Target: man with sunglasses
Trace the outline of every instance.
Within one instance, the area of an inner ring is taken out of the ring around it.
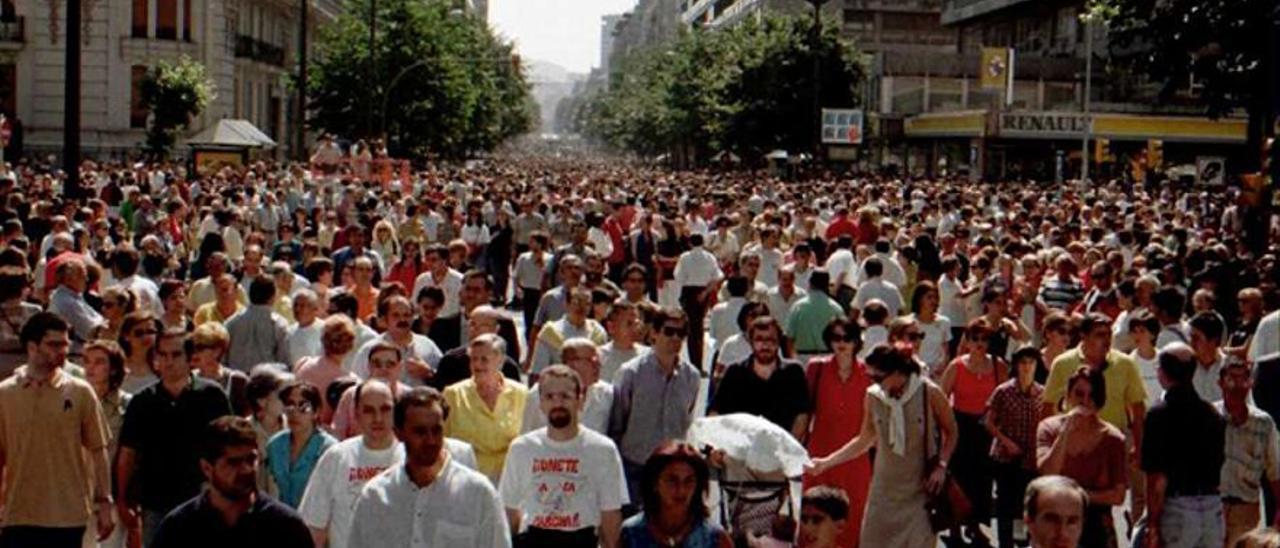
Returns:
[[[701,379],[698,370],[689,362],[681,359],[680,352],[690,325],[682,309],[663,308],[653,317],[654,345],[650,351],[623,365],[617,376],[608,433],[616,442],[622,455],[630,501],[640,501],[639,484],[644,462],[664,440],[685,438],[692,421]]]
[[[780,352],[782,338],[781,329],[772,317],[764,316],[753,321],[747,331],[753,352],[748,359],[728,367],[716,391],[708,415],[746,413],[761,416],[792,433],[796,440],[803,442],[808,430],[810,408],[808,386],[803,367],[798,362],[782,359]]]

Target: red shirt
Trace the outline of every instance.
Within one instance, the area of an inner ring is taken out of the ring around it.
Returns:
[[[611,264],[617,264],[625,261],[625,252],[626,248],[624,238],[624,229],[621,222],[612,216],[605,220],[602,228],[609,235],[612,245],[612,254],[607,258],[607,262]]]
[[[841,236],[846,235],[855,240],[858,238],[859,231],[857,225],[846,216],[836,216],[828,226],[825,235],[825,239],[829,241],[835,241]]]

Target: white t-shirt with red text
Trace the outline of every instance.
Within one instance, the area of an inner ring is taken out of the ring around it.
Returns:
[[[376,450],[365,447],[363,435],[342,441],[325,451],[318,461],[297,510],[307,526],[316,529],[327,529],[329,548],[346,548],[356,503],[362,488],[371,479],[386,469],[397,464],[403,459],[404,452],[397,441],[386,449]]]
[[[546,427],[518,436],[510,446],[499,485],[499,493],[506,508],[521,511],[521,529],[534,528],[567,531],[599,526],[601,512],[617,510],[629,502],[621,459],[616,446],[608,437],[586,428],[581,428],[577,437],[570,441],[558,442],[548,438]]]

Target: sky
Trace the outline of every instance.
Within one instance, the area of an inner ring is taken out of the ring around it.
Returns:
[[[607,14],[622,13],[634,7],[636,0],[489,0],[489,21],[497,32],[516,43],[518,53],[525,59],[549,62],[574,72],[583,73],[598,65],[600,57],[601,17]]]

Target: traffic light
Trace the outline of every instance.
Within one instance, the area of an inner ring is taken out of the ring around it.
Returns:
[[[1159,170],[1163,164],[1163,141],[1159,139],[1152,139],[1148,141],[1147,166],[1153,170]]]
[[[1112,159],[1109,139],[1105,138],[1095,139],[1094,162],[1100,164],[1111,161]]]

